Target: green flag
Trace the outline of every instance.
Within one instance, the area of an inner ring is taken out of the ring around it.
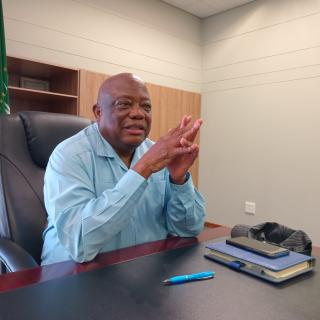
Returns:
[[[7,64],[6,53],[5,41],[4,24],[3,15],[2,4],[2,0],[0,0],[0,114],[3,113],[10,113],[9,103],[8,82]]]

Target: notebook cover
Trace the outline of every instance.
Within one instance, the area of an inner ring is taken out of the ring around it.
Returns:
[[[280,283],[304,273],[308,272],[312,270],[314,266],[315,259],[312,260],[312,262],[309,262],[309,267],[287,275],[281,276],[280,277],[271,275],[264,271],[269,270],[267,269],[262,267],[254,268],[247,267],[247,265],[236,266],[232,265],[235,263],[230,263],[230,261],[225,261],[227,260],[215,255],[219,252],[213,250],[203,256],[207,258],[216,262],[222,263],[223,264],[233,269],[247,273],[258,278],[263,279],[269,282],[276,283]]]
[[[268,269],[275,272],[280,271],[293,266],[300,263],[315,259],[312,257],[308,256],[291,251],[290,251],[289,255],[276,258],[270,258],[262,256],[246,250],[227,244],[224,240],[223,242],[213,243],[206,246],[206,248],[214,250],[233,257],[236,259],[241,259]]]

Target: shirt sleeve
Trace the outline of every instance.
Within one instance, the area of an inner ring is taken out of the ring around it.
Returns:
[[[193,185],[191,175],[187,173],[187,181],[182,185],[177,185],[170,182],[169,174],[168,172],[166,179],[166,216],[168,229],[170,233],[183,237],[189,237],[198,235],[203,230],[205,213],[205,205],[203,197],[201,195]]]
[[[45,203],[49,218],[56,230],[58,238],[61,243],[68,251],[73,259],[78,262],[90,261],[97,255],[108,240],[112,238],[124,228],[128,222],[132,211],[130,209],[138,200],[145,191],[147,184],[146,180],[133,170],[129,170],[118,182],[112,189],[106,189],[98,198],[96,196],[92,179],[89,174],[85,164],[76,156],[67,158],[63,156],[58,152],[54,152],[50,159],[46,170],[44,191]]]

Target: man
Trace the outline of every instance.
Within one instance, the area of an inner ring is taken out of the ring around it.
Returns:
[[[191,125],[191,117],[184,116],[177,128],[171,130],[155,143],[147,139],[151,124],[151,103],[147,89],[141,79],[131,74],[124,73],[111,77],[104,82],[99,90],[97,102],[93,109],[97,122],[59,144],[50,157],[45,176],[44,194],[45,204],[48,214],[48,225],[44,233],[44,243],[42,255],[42,265],[72,259],[78,262],[91,261],[98,253],[166,238],[169,233],[181,236],[195,236],[202,230],[204,221],[204,203],[201,196],[194,187],[188,170],[198,155],[199,147],[193,143],[203,121],[199,118]]]

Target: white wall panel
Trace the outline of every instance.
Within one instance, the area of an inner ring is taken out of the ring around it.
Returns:
[[[301,69],[311,66],[316,66],[320,64],[320,44],[306,49],[299,49],[289,53],[284,52],[278,55],[252,59],[247,61],[242,61],[240,62],[212,68],[205,68],[203,71],[203,80],[204,84],[216,81],[223,81],[231,78],[235,78],[280,72],[288,70]]]
[[[318,229],[320,222],[320,206],[319,202],[320,172],[318,163],[320,159],[320,150],[317,146],[320,140],[320,31],[320,2],[316,0],[301,1],[297,0],[258,0],[247,5],[209,18],[204,23],[204,41],[202,115],[205,121],[201,138],[200,173],[200,188],[207,200],[208,220],[231,226],[237,223],[246,223],[252,225],[266,221],[276,221],[295,228],[305,230],[316,244],[320,244],[320,237]],[[256,215],[245,215],[244,210],[244,201],[252,201],[256,203]]]
[[[270,28],[258,30],[255,32],[244,34],[242,36],[232,38],[211,44],[206,45],[204,49],[204,56],[203,61],[204,65],[204,69],[237,63],[254,59],[268,57],[299,50],[311,48],[315,45],[320,43],[320,32],[310,32],[310,30],[317,30],[319,26],[320,17],[320,13],[309,17],[295,20],[290,23],[279,24]]]
[[[190,42],[197,44],[201,44],[201,20],[196,17],[170,5],[158,0],[108,0],[73,0],[73,1],[87,5],[124,18],[129,19],[141,25],[147,26],[153,29],[156,29],[171,35],[175,36],[180,39],[184,39]]]
[[[260,74],[252,74],[248,76],[240,76],[233,78],[208,82],[203,84],[203,93],[230,90],[241,88],[251,87],[253,89],[257,86],[265,85],[278,84],[284,82],[288,82],[305,79],[312,78],[320,78],[320,63],[314,65],[310,65],[303,67],[296,68],[284,69],[274,72],[267,72]]]
[[[241,36],[247,33],[253,33],[262,29],[274,28],[275,25],[288,23],[289,24],[295,20],[299,20],[316,15],[320,12],[320,0],[256,0],[245,5],[210,17],[204,20],[202,26],[202,40],[204,44],[216,42],[229,38]]]

